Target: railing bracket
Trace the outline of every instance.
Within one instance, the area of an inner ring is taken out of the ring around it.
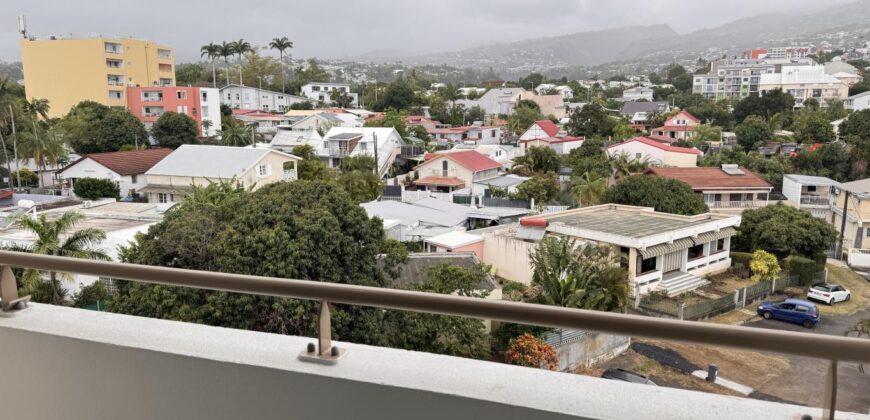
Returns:
[[[301,352],[298,356],[299,360],[329,365],[337,364],[338,360],[346,354],[347,350],[332,345],[331,338],[331,319],[329,303],[325,301],[321,301],[321,305],[319,321],[319,331],[318,344],[313,343],[309,343],[306,349]]]
[[[18,292],[17,283],[11,267],[7,265],[3,265],[0,274],[0,309],[4,312],[10,312],[27,308],[27,304],[31,299],[30,295],[19,297]]]

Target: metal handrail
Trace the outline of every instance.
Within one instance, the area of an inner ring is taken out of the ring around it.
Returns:
[[[615,334],[773,352],[831,360],[870,363],[870,340],[686,321],[505,301],[486,300],[477,298],[394,289],[322,282],[192,270],[70,258],[6,251],[0,251],[0,265],[30,268],[49,271],[67,272],[175,286],[181,286],[221,291],[315,300],[401,310],[488,319],[558,328],[578,329]]]

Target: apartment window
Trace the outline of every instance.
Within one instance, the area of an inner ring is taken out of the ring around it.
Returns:
[[[187,92],[185,91],[177,91],[176,93],[177,99],[187,99]]]
[[[812,97],[817,98],[822,96],[822,89],[813,89],[812,92]]]
[[[121,86],[124,84],[124,80],[123,76],[119,75],[108,75],[107,78],[108,84],[114,86]]]
[[[319,95],[319,99],[320,101],[324,101],[325,100],[325,96],[323,95]]]
[[[285,112],[285,110],[286,110],[284,105],[279,105],[278,108],[279,112]]]
[[[111,91],[110,89],[109,94],[109,99],[113,99],[114,100],[123,98],[123,92],[121,91]]]
[[[169,201],[169,194],[165,193],[157,193],[157,199],[158,203],[168,203]]]
[[[160,71],[167,72],[171,72],[172,70],[172,65],[168,64],[159,64],[158,66],[158,70]]]
[[[807,192],[816,192],[817,190],[817,186],[807,186]]]
[[[688,248],[688,260],[691,260],[699,258],[703,256],[703,244],[699,245],[697,245],[690,248]]]
[[[448,163],[446,159],[442,161],[442,176],[448,176]]]
[[[266,112],[270,111],[269,110],[269,106],[268,104],[264,104],[263,106],[262,104],[262,110]]]
[[[653,257],[652,258],[642,259],[640,265],[638,274],[643,274],[651,272],[656,270],[657,257]]]
[[[232,99],[232,97],[231,93],[227,93],[227,99],[228,101]]]
[[[240,94],[238,93],[235,94],[237,102],[239,99],[240,101]]]
[[[105,42],[104,44],[106,53],[113,53],[118,54],[122,52],[122,45],[117,43]]]
[[[203,91],[204,92],[201,92],[202,97],[202,101],[207,101],[208,97],[207,99],[207,92]]]
[[[138,175],[135,174],[131,175],[131,183],[137,183],[137,176]]]
[[[316,92],[320,91],[320,87],[318,86],[312,86],[311,90],[315,92]]]
[[[281,95],[279,95],[278,94],[277,99],[282,100],[285,98]]]
[[[270,175],[271,173],[271,165],[266,164],[262,164],[257,167],[257,172],[259,177],[265,177]]]
[[[173,80],[169,78],[160,78],[159,80],[159,84],[162,86],[170,86],[173,84]]]
[[[112,68],[121,68],[123,64],[122,60],[108,59],[107,58],[106,63],[107,67]]]
[[[158,49],[157,51],[158,57],[163,59],[167,59],[171,58],[171,50],[165,49]]]
[[[715,251],[720,251],[724,250],[725,244],[725,239],[720,239],[715,242]]]
[[[177,113],[183,114],[187,114],[188,112],[188,107],[186,106],[178,105],[177,108]]]

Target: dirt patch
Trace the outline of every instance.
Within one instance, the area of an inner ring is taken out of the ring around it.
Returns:
[[[684,373],[689,374],[700,369],[697,365],[692,364],[679,353],[674,350],[644,343],[633,343],[631,346],[632,350],[646,357],[654,360],[660,364],[675,369]]]
[[[849,315],[866,308],[870,306],[870,283],[849,268],[828,264],[828,282],[844,286],[851,292],[851,300],[847,302],[843,302],[837,303],[831,306],[819,303],[818,306],[822,315]]]
[[[749,305],[745,308],[728,312],[704,321],[704,322],[708,322],[720,324],[737,325],[741,325],[758,317],[754,309],[758,305],[753,305]]]

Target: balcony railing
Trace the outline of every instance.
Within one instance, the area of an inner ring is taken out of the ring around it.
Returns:
[[[329,303],[337,303],[493,320],[558,328],[583,330],[622,335],[780,353],[830,360],[824,401],[825,418],[833,419],[836,406],[837,365],[839,361],[870,363],[870,340],[844,337],[686,321],[504,301],[393,289],[291,279],[201,271],[78,259],[7,251],[0,251],[0,304],[4,312],[25,310],[30,296],[19,298],[13,267],[93,275],[100,277],[238,293],[246,293],[279,297],[316,300],[321,302],[318,348],[303,349],[300,358],[330,364],[339,363],[343,350],[332,346]]]
[[[811,205],[830,205],[830,197],[810,196],[802,196],[800,199],[800,204]]]
[[[764,206],[766,203],[763,201],[706,201],[707,206],[710,208],[716,208],[720,209],[727,208],[754,208]]]

